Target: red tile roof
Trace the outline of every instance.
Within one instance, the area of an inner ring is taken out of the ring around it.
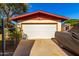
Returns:
[[[47,13],[49,12],[40,11],[36,11],[36,12],[24,14],[24,15],[17,16],[13,18],[10,19],[13,20],[18,20],[25,17],[29,17],[31,15],[39,14],[43,14],[53,17],[60,18],[62,20],[67,20],[69,19],[63,16],[60,16],[55,14]]]

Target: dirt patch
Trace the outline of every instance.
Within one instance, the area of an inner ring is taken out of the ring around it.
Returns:
[[[14,56],[29,56],[30,52],[31,49],[34,43],[34,40],[21,40],[19,44],[14,53]]]

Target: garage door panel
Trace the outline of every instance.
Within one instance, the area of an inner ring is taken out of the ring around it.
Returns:
[[[28,38],[29,39],[42,38],[52,38],[53,37],[54,39],[54,35],[56,31],[56,24],[23,24],[22,27],[24,33],[27,34]]]

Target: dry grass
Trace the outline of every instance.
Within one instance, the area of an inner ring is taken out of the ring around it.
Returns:
[[[2,34],[0,34],[0,40],[2,40]]]

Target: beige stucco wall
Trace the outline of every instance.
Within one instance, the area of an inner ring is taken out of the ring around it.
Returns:
[[[61,31],[61,24],[60,20],[56,21],[58,20],[51,20],[47,19],[45,20],[41,20],[31,19],[33,20],[29,20],[19,21],[18,23],[21,28],[21,24],[24,23],[53,23],[51,24],[56,23],[57,23],[57,24],[58,29],[57,27],[58,31]],[[17,26],[18,26],[18,25],[17,24]]]

